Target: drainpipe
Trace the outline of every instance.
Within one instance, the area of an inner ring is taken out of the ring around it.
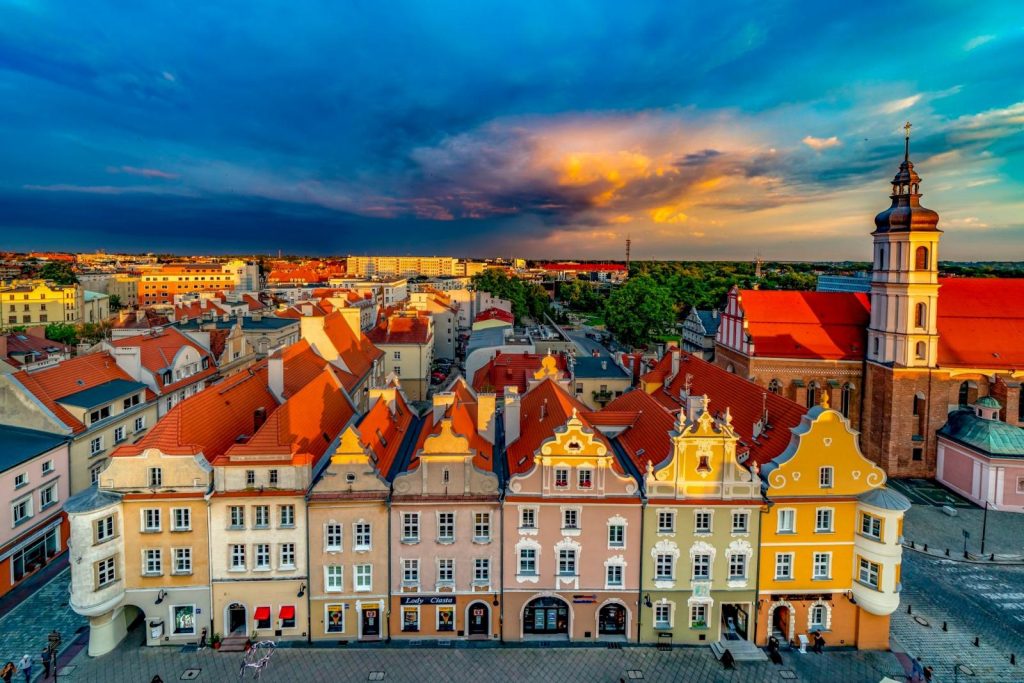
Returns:
[[[643,594],[644,589],[642,568],[644,559],[645,545],[645,534],[644,536],[646,511],[648,500],[646,496],[642,494],[641,503],[641,507],[640,544],[641,554],[638,565],[639,571],[638,578],[637,641],[639,645],[641,641],[642,625],[642,616],[644,607]]]
[[[761,545],[762,529],[766,516],[774,505],[774,501],[770,501],[767,497],[763,498],[765,504],[759,507],[758,529],[756,547],[757,559],[757,569],[755,575],[755,598],[752,633],[755,636],[753,641],[756,646],[756,642],[760,604],[760,593],[759,589],[761,565]]]
[[[499,495],[499,518],[500,522],[499,535],[499,570],[501,585],[501,598],[499,608],[499,640],[504,643],[504,620],[505,594],[504,533],[505,499],[504,488]]]
[[[387,539],[389,551],[387,555],[387,598],[386,609],[388,630],[386,642],[390,643],[392,630],[391,616],[392,582],[392,517],[391,513],[392,503],[392,493],[389,486],[389,492],[386,500],[387,520]]]
[[[212,506],[211,501],[214,490],[214,483],[213,478],[216,474],[211,472],[211,481],[208,491],[203,495],[207,506],[207,533],[208,537],[207,544],[207,557],[209,558],[212,550]],[[213,595],[213,571],[209,560],[207,561],[208,572],[210,624],[209,636],[212,647],[212,638],[215,632],[215,615]]]
[[[310,532],[308,508],[309,506],[309,489],[303,499],[305,503],[304,512],[306,532],[306,555],[307,563],[306,572],[307,576],[306,583],[307,619],[307,643],[311,644],[312,640],[311,621],[312,621],[311,606],[311,599],[312,587],[310,563]]]

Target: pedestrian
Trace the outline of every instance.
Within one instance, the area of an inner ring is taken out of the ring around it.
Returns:
[[[201,631],[200,639],[198,645],[198,649],[201,650],[205,649],[207,646],[207,630],[204,626]]]
[[[17,670],[23,673],[26,683],[31,683],[32,673],[32,659],[28,654],[24,654],[17,666]]]
[[[43,648],[43,649],[40,655],[40,659],[43,667],[43,679],[49,678],[51,669],[51,654],[49,648]]]
[[[930,665],[923,668],[923,675],[925,683],[931,683],[933,675],[933,669]]]
[[[11,683],[14,674],[16,670],[14,663],[9,660],[0,670],[0,679],[5,683]]]
[[[912,660],[912,664],[911,679],[912,683],[920,683],[920,682],[924,675],[923,667],[920,658],[918,657]]]
[[[825,640],[817,630],[814,634],[814,643],[813,652],[817,654],[823,654],[823,648],[825,645]]]
[[[154,675],[154,677],[152,678],[150,683],[163,683],[162,678],[158,675]]]
[[[720,661],[725,669],[729,670],[735,668],[735,661],[734,657],[728,648],[724,650],[724,651]]]

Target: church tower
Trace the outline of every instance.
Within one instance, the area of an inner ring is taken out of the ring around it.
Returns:
[[[937,228],[939,217],[936,212],[920,205],[920,179],[909,157],[910,122],[905,125],[905,157],[892,183],[891,206],[875,217],[873,264],[870,293],[871,315],[868,333],[868,361],[894,367],[915,368],[935,368],[937,360],[938,243],[941,233]]]

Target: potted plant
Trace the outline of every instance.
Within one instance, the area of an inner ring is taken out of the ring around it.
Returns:
[[[221,645],[221,640],[222,638],[220,633],[214,632],[211,639],[211,645],[214,650],[219,650]]]

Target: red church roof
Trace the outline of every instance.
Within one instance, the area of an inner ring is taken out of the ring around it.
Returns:
[[[795,358],[841,360],[860,360],[864,357],[866,332],[870,317],[868,297],[862,293],[846,293],[790,291],[740,290],[739,294],[747,331],[754,345],[754,356],[761,357]]]
[[[475,391],[495,392],[498,397],[503,397],[506,386],[516,386],[521,395],[527,391],[529,381],[542,366],[545,354],[523,354],[498,352],[490,361],[476,371],[473,378],[472,386]],[[561,354],[552,355],[560,372],[567,373],[566,358]]]
[[[983,369],[1024,369],[1024,279],[944,278],[939,280],[937,323],[939,336],[938,361],[941,367],[967,367]]]

